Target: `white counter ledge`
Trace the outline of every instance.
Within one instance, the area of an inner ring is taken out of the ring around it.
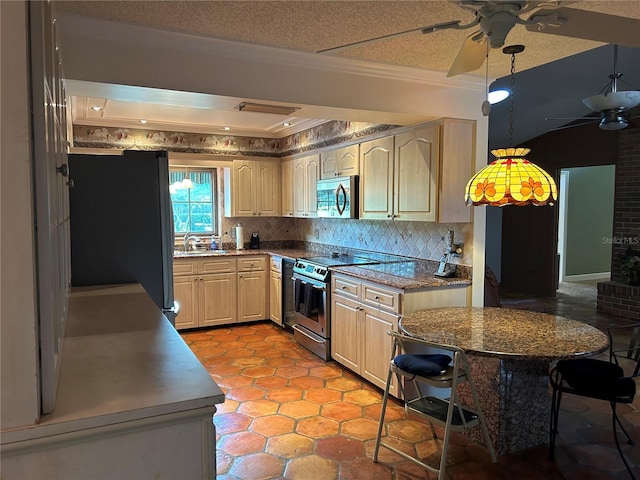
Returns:
[[[117,431],[124,446],[130,432],[138,436],[132,451],[145,448],[139,437],[140,431],[157,429],[172,441],[167,425],[195,422],[198,438],[193,440],[196,452],[200,447],[209,452],[214,451],[215,436],[211,422],[215,405],[224,402],[224,394],[169,322],[140,285],[85,287],[73,290],[70,298],[68,320],[63,350],[57,400],[54,411],[42,417],[37,425],[3,433],[3,453],[13,450],[29,452],[34,441],[42,448],[50,438],[52,451],[63,448],[54,440],[56,436],[88,437],[83,442],[98,442]],[[212,463],[206,461],[203,470],[215,472],[215,459]],[[210,434],[203,435],[202,429],[211,429]],[[21,473],[33,473],[29,467]],[[137,465],[136,474],[144,473]],[[198,447],[197,442],[210,443]],[[167,445],[169,453],[174,446]]]

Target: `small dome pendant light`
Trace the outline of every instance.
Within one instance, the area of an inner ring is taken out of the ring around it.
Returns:
[[[181,187],[183,188],[190,189],[194,187],[193,183],[188,172],[188,170],[185,166],[185,174],[184,178],[181,183]]]
[[[531,204],[536,206],[553,205],[557,198],[557,189],[554,179],[543,169],[524,158],[531,150],[527,148],[515,148],[511,146],[510,148],[492,150],[491,152],[497,159],[480,170],[470,179],[465,188],[465,204],[470,205],[478,205],[501,206],[512,205],[523,206]],[[509,118],[509,127],[510,145],[513,145],[513,109],[515,62],[515,54],[522,52],[525,47],[521,45],[504,46],[503,53],[511,55],[511,92]]]

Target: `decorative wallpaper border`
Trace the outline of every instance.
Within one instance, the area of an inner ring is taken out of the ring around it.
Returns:
[[[155,150],[160,149],[178,152],[225,155],[235,155],[265,157],[281,157],[316,149],[387,130],[396,126],[343,121],[332,121],[280,139],[271,139],[230,135],[204,134],[121,128],[73,125],[73,142],[75,147],[98,148],[112,148],[138,150]]]

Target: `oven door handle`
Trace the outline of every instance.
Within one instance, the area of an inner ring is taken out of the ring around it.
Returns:
[[[322,291],[326,291],[326,287],[316,285],[316,284],[311,283],[312,287],[315,289]],[[305,281],[301,278],[293,277],[291,277],[291,280],[295,282],[296,280],[300,280],[304,286],[310,283]]]

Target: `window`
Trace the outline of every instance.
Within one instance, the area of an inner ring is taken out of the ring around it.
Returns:
[[[176,234],[184,234],[188,232],[206,233],[211,234],[215,233],[217,228],[216,205],[216,169],[206,170],[176,170],[170,169],[170,190],[173,209],[174,229]],[[192,181],[192,187],[188,188],[182,185],[186,177]]]

